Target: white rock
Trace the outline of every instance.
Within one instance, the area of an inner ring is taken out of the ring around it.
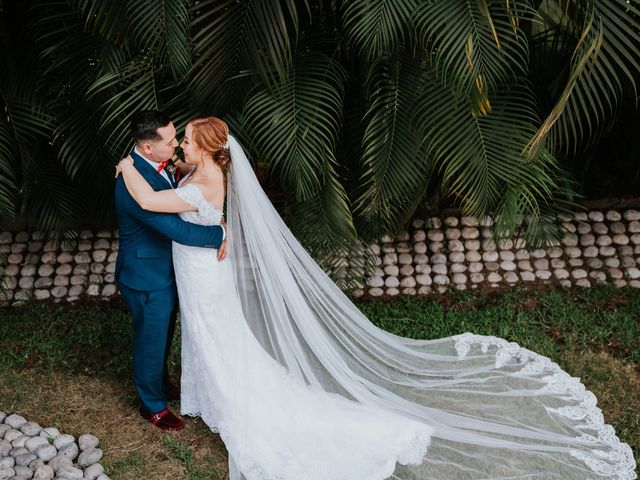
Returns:
[[[577,232],[582,235],[583,234],[587,234],[591,232],[592,230],[591,225],[587,223],[579,223],[577,226]]]
[[[413,233],[413,241],[416,242],[425,242],[423,241],[427,239],[426,233],[424,230],[418,230]]]
[[[458,240],[450,240],[448,244],[448,250],[451,252],[464,252],[464,245],[462,241]]]
[[[63,434],[56,437],[53,442],[53,445],[59,450],[64,447],[75,442],[75,438],[71,435],[67,434]]]
[[[522,271],[521,273],[520,271],[520,276],[523,281],[534,281],[536,277],[533,272],[529,271]]]
[[[511,271],[507,271],[504,275],[504,279],[507,283],[512,284],[518,282],[519,279],[517,274],[515,272]]]
[[[370,296],[377,297],[381,296],[385,293],[384,292],[381,288],[370,288],[368,292]]]
[[[427,255],[423,254],[418,254],[414,256],[414,263],[417,265],[422,265],[427,264],[429,263],[429,259]]]
[[[584,278],[576,280],[575,285],[578,286],[586,288],[591,287],[591,283],[587,278]]]
[[[84,474],[84,479],[91,480],[95,480],[101,475],[104,473],[104,469],[102,465],[100,463],[96,463],[92,465],[85,469]]]
[[[470,239],[472,240],[465,240],[464,245],[465,250],[474,251],[480,250],[480,248],[481,244],[479,240],[475,239]]]
[[[593,232],[599,235],[604,235],[608,234],[608,227],[603,223],[593,223],[592,228]]]
[[[442,227],[442,220],[438,217],[431,217],[429,220],[429,227],[432,228],[437,229]]]
[[[588,218],[593,221],[596,222],[601,222],[604,220],[604,216],[602,212],[596,211],[590,211],[588,214]]]
[[[439,263],[432,266],[432,272],[436,274],[445,275],[447,275],[446,274],[448,270],[446,265],[444,264]]]
[[[461,218],[461,222],[462,226],[467,227],[475,227],[479,225],[479,222],[477,218],[472,216],[464,216]]]
[[[421,265],[416,265],[415,270],[416,273],[421,274],[427,274],[431,273],[431,266],[427,264],[419,264]]]
[[[614,256],[616,254],[616,250],[614,247],[610,246],[602,246],[604,247],[600,247],[599,252],[601,256],[608,257]]]
[[[614,244],[619,245],[625,245],[629,244],[629,237],[626,235],[622,234],[618,234],[614,236],[612,240]]]
[[[383,256],[382,263],[385,265],[390,265],[397,264],[398,258],[397,254],[393,253],[391,254],[386,254]]]
[[[553,273],[556,278],[560,280],[568,278],[570,276],[568,271],[560,268],[555,270],[554,271]]]
[[[483,268],[483,264],[480,262],[472,262],[468,264],[468,269],[470,273],[475,273],[482,272]]]
[[[33,453],[39,448],[46,445],[49,445],[49,441],[45,438],[41,436],[36,436],[38,437],[33,437],[28,439],[25,443],[24,445],[29,451]]]
[[[601,259],[597,258],[592,258],[588,260],[587,264],[590,268],[594,269],[598,269],[602,267],[604,263]]]
[[[397,277],[391,276],[386,278],[384,283],[386,287],[391,288],[397,288],[400,284],[400,283]]]
[[[475,239],[479,238],[480,234],[479,230],[477,228],[473,227],[464,227],[461,233],[463,238],[466,239]]]
[[[484,281],[484,276],[483,274],[478,272],[475,272],[470,275],[470,280],[475,284],[479,283],[483,281]]]
[[[539,259],[543,258],[547,256],[547,254],[546,250],[539,248],[540,249],[536,249],[531,252],[531,256],[537,259]]]
[[[606,212],[606,219],[612,222],[616,222],[620,220],[621,220],[622,216],[621,215],[618,211],[612,210],[610,210]]]
[[[449,216],[444,219],[444,224],[449,227],[454,227],[458,225],[459,223],[459,221],[457,217]]]
[[[432,283],[432,278],[427,274],[421,274],[416,276],[416,280],[419,285],[426,286],[430,286]]]
[[[367,281],[367,285],[371,287],[378,288],[383,286],[384,284],[384,279],[380,276],[376,276],[369,278]]]
[[[445,237],[449,240],[456,240],[460,238],[461,236],[461,232],[459,229],[455,228],[450,228],[445,231]]]
[[[578,244],[578,236],[574,234],[567,234],[562,238],[561,243],[566,246],[570,247],[571,246],[577,246]]]
[[[551,272],[547,270],[539,270],[535,272],[536,277],[543,280],[548,280],[551,276]]]
[[[398,261],[401,265],[405,265],[410,264],[413,262],[413,256],[407,253],[403,253],[398,256]]]
[[[585,258],[594,258],[598,256],[599,255],[599,251],[598,247],[594,246],[589,246],[584,249],[582,253]]]
[[[516,264],[511,261],[504,261],[500,263],[500,268],[505,271],[512,271],[516,269]],[[506,280],[506,276],[505,274],[505,278]]]
[[[640,221],[631,221],[628,225],[628,231],[631,233],[636,233],[640,232]]]
[[[414,267],[411,265],[404,265],[400,270],[400,274],[403,276],[412,276],[414,273]]]
[[[640,220],[640,211],[630,209],[623,212],[623,216],[625,220],[630,221],[636,221]]]
[[[435,253],[437,254],[432,255],[430,261],[431,265],[438,264],[446,264],[447,260],[446,256],[444,254],[440,253]]]
[[[412,223],[412,226],[416,229],[420,229],[425,225],[425,221],[421,219],[414,219]]]
[[[400,287],[407,288],[412,288],[416,286],[416,280],[412,277],[404,277],[400,282]]]
[[[26,419],[20,415],[16,414],[12,414],[5,418],[4,423],[16,430],[19,430],[23,425],[27,423]],[[23,433],[17,432],[21,435]],[[5,438],[6,440],[6,435]],[[16,438],[18,437],[13,437]]]
[[[45,462],[48,462],[55,457],[58,453],[57,449],[52,445],[46,445],[37,449],[35,453],[39,458]]]
[[[48,465],[44,465],[37,468],[34,474],[34,480],[49,480],[54,479],[55,473],[52,467]]]
[[[437,242],[442,242],[444,239],[444,234],[442,231],[438,230],[429,230],[427,233],[427,237],[430,241]]]
[[[449,267],[450,272],[455,273],[462,273],[466,271],[467,270],[467,266],[465,264],[461,263],[452,263]]]
[[[437,285],[447,285],[451,282],[448,276],[440,274],[433,276],[433,282]]]
[[[468,262],[479,262],[483,259],[482,258],[481,254],[477,251],[467,251],[465,258]]]
[[[566,247],[565,250],[566,255],[570,258],[577,258],[581,256],[583,252],[577,247],[573,246],[571,247]]]
[[[489,282],[493,283],[497,283],[501,281],[502,279],[501,275],[496,272],[492,272],[488,274],[487,279]]]
[[[580,236],[580,245],[585,246],[590,246],[595,244],[595,239],[594,235],[590,234],[585,234]]]
[[[574,269],[573,271],[572,269],[571,276],[575,279],[580,279],[587,278],[587,273],[585,270],[581,269]]]
[[[58,455],[49,461],[48,465],[52,467],[55,472],[59,472],[63,467],[68,466],[72,466],[73,462],[71,458],[63,455]]]
[[[72,466],[63,466],[57,473],[58,477],[62,477],[68,479],[68,480],[81,479],[83,478],[83,471],[79,469]]]
[[[496,251],[487,251],[483,252],[482,257],[483,261],[488,262],[496,262],[499,258],[499,253]]]
[[[626,272],[627,277],[633,280],[640,278],[640,270],[637,268],[633,267],[627,269]]]
[[[83,467],[87,467],[94,464],[99,462],[103,455],[103,451],[99,448],[89,447],[80,453],[77,461],[78,465]]]
[[[441,242],[431,242],[429,245],[429,250],[430,250],[435,253],[437,253],[444,249],[444,244]]]
[[[394,287],[392,287],[386,289],[385,293],[390,296],[396,296],[400,293],[398,289]]]
[[[386,275],[395,276],[399,275],[400,270],[398,266],[396,265],[386,265],[383,270]]]
[[[454,251],[449,254],[449,260],[454,263],[461,263],[465,261],[465,253],[461,252]]]
[[[547,270],[549,267],[549,262],[547,259],[539,258],[538,259],[534,261],[534,267],[538,270]]]

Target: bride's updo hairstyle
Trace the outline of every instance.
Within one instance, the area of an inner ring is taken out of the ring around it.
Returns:
[[[206,117],[197,117],[192,119],[188,122],[192,128],[192,133],[193,141],[203,150],[211,154],[215,163],[217,164],[226,172],[227,166],[231,159],[228,144],[229,127],[223,120],[213,116]]]

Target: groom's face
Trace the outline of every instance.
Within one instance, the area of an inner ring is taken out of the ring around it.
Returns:
[[[156,161],[159,163],[169,159],[173,156],[178,143],[176,139],[176,130],[172,122],[167,125],[157,129],[157,134],[162,138],[159,140],[146,141],[143,147],[143,153],[151,160]]]

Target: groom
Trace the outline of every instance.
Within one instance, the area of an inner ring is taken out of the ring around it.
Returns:
[[[127,304],[133,317],[134,334],[133,355],[134,382],[141,401],[140,412],[143,417],[159,428],[166,430],[178,430],[184,428],[183,422],[167,408],[167,400],[179,399],[178,389],[170,385],[167,366],[167,359],[175,327],[177,295],[172,260],[172,240],[185,245],[214,248],[218,249],[218,260],[225,258],[225,230],[221,225],[201,226],[182,221],[177,214],[156,213],[143,210],[128,192],[121,175],[116,179],[115,192],[115,203],[119,226],[119,248],[116,265],[116,279],[121,295]],[[160,111],[149,110],[136,113],[132,119],[130,127],[136,146],[131,154],[136,168],[155,191],[176,188],[178,171],[171,160],[177,146],[176,130],[168,117]]]

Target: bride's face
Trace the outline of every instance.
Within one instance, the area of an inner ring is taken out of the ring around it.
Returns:
[[[190,123],[186,126],[184,139],[180,145],[183,151],[184,157],[185,162],[189,164],[196,164],[199,162],[201,155],[201,150],[193,140],[192,137],[193,129]]]

